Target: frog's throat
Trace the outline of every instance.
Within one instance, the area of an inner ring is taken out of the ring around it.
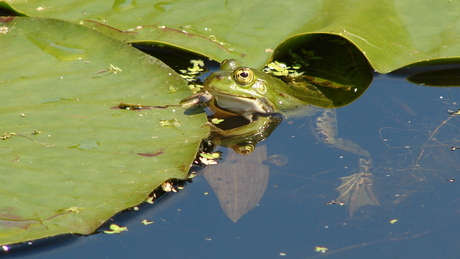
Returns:
[[[272,103],[265,98],[261,98],[241,97],[232,95],[217,93],[212,93],[215,99],[217,105],[221,108],[234,113],[242,115],[249,114],[257,114],[255,113],[264,114],[270,114],[275,113],[274,107]]]

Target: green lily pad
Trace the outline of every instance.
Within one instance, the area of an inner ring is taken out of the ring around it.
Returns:
[[[296,82],[289,82],[293,87],[297,85],[296,89],[300,89],[296,97],[308,103],[325,108],[331,108],[345,106],[358,99],[367,89],[370,85],[373,79],[372,68],[363,54],[352,44],[343,38],[335,35],[315,34],[297,36],[288,42],[281,44],[275,52],[273,57],[275,61],[280,61],[292,67],[299,67],[294,71],[304,73],[300,77],[294,80]]]
[[[149,193],[168,178],[185,178],[196,153],[200,140],[208,135],[208,130],[201,127],[206,118],[203,114],[185,116],[183,108],[178,105],[179,100],[191,94],[187,84],[179,75],[161,62],[119,41],[84,26],[54,19],[24,18],[5,18],[0,24],[3,32],[0,36],[0,48],[2,52],[0,83],[1,94],[0,111],[0,123],[3,135],[0,135],[0,194],[0,245],[9,244],[66,233],[90,234],[115,213],[141,203]],[[121,102],[143,105],[141,110],[125,110],[118,107]]]
[[[460,86],[460,68],[450,68],[452,69],[447,69],[431,71],[422,72],[408,77],[407,80],[412,83],[417,84],[428,86],[451,87],[456,87]]]
[[[238,1],[200,2],[192,0],[153,2],[146,0],[129,1],[121,0],[112,1],[76,0],[61,1],[57,0],[30,0],[26,2],[20,1],[9,1],[16,9],[33,16],[58,18],[86,25],[128,42],[148,42],[158,45],[174,46],[200,53],[218,61],[229,58],[235,58],[250,67],[262,67],[270,58],[272,53],[279,45],[303,34],[315,33],[339,35],[354,43],[365,55],[376,71],[384,73],[418,62],[431,60],[458,59],[460,55],[458,47],[460,30],[460,1],[408,0],[404,1],[380,0],[357,1],[347,0],[338,2],[334,0],[293,0],[280,5],[279,1],[255,0],[242,4]]]

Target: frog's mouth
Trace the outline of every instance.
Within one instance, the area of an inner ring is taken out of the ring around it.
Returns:
[[[244,97],[228,94],[210,92],[215,98],[216,103],[219,107],[228,111],[242,115],[247,114],[253,114],[257,113],[262,114],[270,114],[275,112],[273,107],[274,107],[272,103],[265,98]]]

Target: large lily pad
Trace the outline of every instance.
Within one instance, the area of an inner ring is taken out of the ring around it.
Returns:
[[[408,0],[404,1],[382,0],[355,1],[351,0],[338,1],[334,0],[294,0],[280,4],[279,1],[255,0],[242,4],[238,1],[200,2],[192,0],[166,1],[153,3],[147,0],[130,1],[118,0],[114,1],[74,0],[63,1],[55,0],[30,0],[26,2],[9,0],[14,7],[32,16],[59,18],[77,23],[82,23],[129,42],[148,42],[180,47],[208,56],[219,61],[229,58],[236,58],[249,67],[261,67],[270,59],[271,51],[281,44],[304,34],[319,33],[339,35],[353,42],[366,56],[372,65],[378,72],[385,73],[410,64],[430,60],[459,58],[460,12],[460,2],[456,1]]]
[[[0,194],[0,244],[9,244],[64,233],[89,234],[115,213],[142,202],[153,189],[169,178],[185,178],[200,141],[209,131],[201,126],[206,119],[204,115],[185,115],[183,108],[177,105],[180,100],[191,93],[183,79],[163,63],[119,41],[86,27],[54,19],[24,18],[8,18],[1,23],[0,46],[2,53],[0,81],[1,96],[0,109],[0,123],[3,135],[0,141]],[[119,102],[124,102],[149,106],[142,110],[118,110]]]

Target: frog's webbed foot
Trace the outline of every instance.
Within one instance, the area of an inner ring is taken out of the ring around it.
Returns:
[[[352,218],[354,212],[363,206],[368,205],[380,206],[380,204],[374,193],[373,188],[373,176],[370,170],[373,162],[369,159],[365,159],[361,158],[359,161],[358,172],[349,176],[343,177],[340,178],[342,183],[336,190],[340,192],[340,196],[336,200],[343,202],[349,206],[349,214]]]

